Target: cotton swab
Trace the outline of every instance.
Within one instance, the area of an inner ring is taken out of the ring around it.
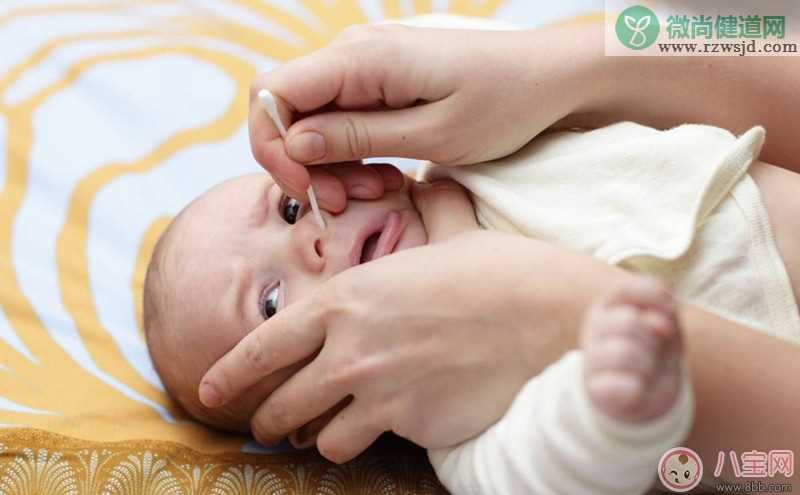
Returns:
[[[265,89],[261,89],[257,95],[262,106],[268,114],[280,133],[281,137],[285,139],[287,131],[282,121],[278,111],[276,99],[271,92]],[[308,196],[309,201],[315,221],[323,230],[327,227],[320,211],[313,186],[310,184],[306,192]]]

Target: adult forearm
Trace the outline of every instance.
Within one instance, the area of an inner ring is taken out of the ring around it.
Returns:
[[[687,445],[698,452],[709,471],[713,472],[719,451],[735,451],[737,455],[754,450],[765,452],[787,449],[800,453],[800,429],[796,425],[800,401],[800,346],[743,326],[687,304],[681,312],[688,362],[696,398],[696,418]],[[517,287],[511,292],[512,306],[519,307],[516,320],[529,322],[530,373],[536,373],[561,355],[552,351],[576,348],[579,329],[586,309],[595,301],[622,283],[631,274],[584,256],[532,240],[525,239],[508,244],[502,259],[516,259],[515,270],[504,271],[509,287]],[[730,460],[727,456],[723,477],[731,477]],[[800,475],[796,474],[790,481],[781,477],[774,480],[800,483]],[[550,338],[550,345],[542,345],[542,337]],[[557,328],[546,328],[542,325],[553,325]]]
[[[726,453],[724,478],[733,478],[728,452],[733,451],[740,457],[743,452],[789,449],[800,453],[800,429],[797,425],[797,414],[800,409],[800,382],[796,379],[800,374],[800,346],[758,332],[690,306],[682,314],[686,338],[688,358],[696,399],[696,418],[687,445],[699,453],[708,471],[713,471],[720,450]],[[781,475],[769,481],[800,483],[800,474],[796,469],[793,478],[787,480]]]
[[[800,122],[796,117],[800,112],[800,57],[633,57],[608,57],[604,56],[603,23],[595,22],[561,28],[573,39],[568,46],[581,51],[580,60],[594,71],[579,96],[581,103],[575,114],[565,119],[564,124],[596,127],[623,120],[631,120],[657,128],[667,128],[686,123],[697,123],[714,125],[739,133],[755,125],[762,125],[767,129],[769,137],[761,157],[765,161],[779,164],[800,172]]]

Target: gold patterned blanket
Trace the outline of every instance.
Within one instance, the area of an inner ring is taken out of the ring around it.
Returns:
[[[0,5],[0,426],[0,493],[270,494],[275,493],[441,493],[422,450],[388,437],[356,460],[341,467],[325,462],[314,452],[261,450],[249,438],[218,434],[191,421],[168,400],[148,358],[141,330],[141,286],[151,248],[171,217],[199,193],[226,178],[259,170],[250,155],[247,135],[248,87],[254,74],[322,46],[347,25],[433,12],[444,12],[512,21],[520,26],[534,26],[582,13],[579,6],[517,0],[3,0]]]

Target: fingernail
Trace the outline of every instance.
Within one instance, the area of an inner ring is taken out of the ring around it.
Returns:
[[[411,183],[410,191],[412,195],[416,195],[422,193],[431,188],[431,184],[427,183],[417,182],[415,181]]]
[[[202,382],[200,386],[199,391],[199,399],[202,404],[207,407],[218,407],[222,405],[223,401],[221,396],[214,386],[211,384],[206,382]]]
[[[277,437],[266,436],[266,437],[257,436],[254,433],[253,436],[257,443],[270,447],[276,447],[280,443],[282,439]]]
[[[362,184],[355,184],[350,187],[349,195],[352,197],[363,198],[367,198],[374,197],[376,194],[374,190]]]
[[[314,445],[315,441],[314,435],[309,435],[310,432],[306,431],[305,426],[296,431],[295,434],[290,436],[290,441],[295,448],[300,449],[306,449]]]
[[[299,162],[305,163],[320,159],[324,157],[326,152],[326,146],[325,139],[320,133],[314,132],[303,132],[291,138],[288,144],[288,152],[291,158]]]
[[[428,189],[432,187],[432,183],[415,181],[411,185],[413,189],[419,190],[423,190]]]

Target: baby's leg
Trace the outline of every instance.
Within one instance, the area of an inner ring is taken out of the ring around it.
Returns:
[[[572,351],[526,383],[503,418],[480,435],[457,446],[429,451],[429,457],[440,479],[454,494],[482,494],[534,493],[544,495],[584,493],[598,495],[642,494],[649,489],[656,477],[658,460],[669,449],[680,446],[692,425],[693,399],[690,385],[680,363],[680,334],[671,297],[659,283],[643,277],[635,277],[629,284],[600,301],[586,314],[582,340],[583,352]]]
[[[594,304],[587,314],[581,332],[581,346],[584,353],[584,379],[587,393],[592,403],[598,410],[619,421],[636,423],[656,418],[669,410],[676,400],[683,375],[680,364],[682,355],[681,334],[672,297],[659,281],[645,277],[638,277],[630,283]]]

